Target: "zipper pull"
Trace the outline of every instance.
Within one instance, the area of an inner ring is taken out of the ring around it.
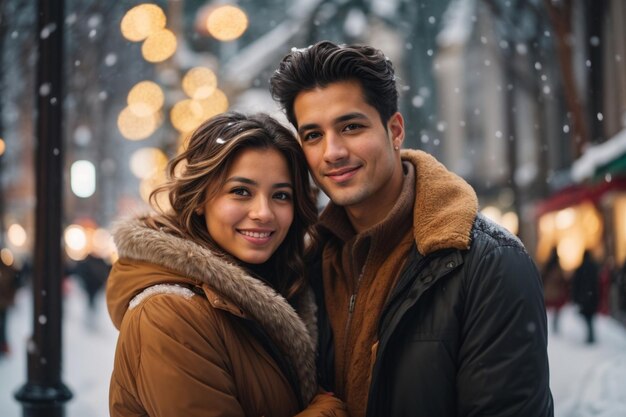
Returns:
[[[349,301],[349,313],[352,314],[354,310],[356,298],[356,294],[352,294]]]

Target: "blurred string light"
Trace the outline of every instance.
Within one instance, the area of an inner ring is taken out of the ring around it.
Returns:
[[[7,230],[7,236],[8,240],[13,246],[17,247],[21,247],[25,245],[27,241],[27,234],[24,228],[20,224],[14,223],[9,226]]]
[[[177,46],[177,42],[176,37],[173,32],[167,29],[163,29],[150,35],[144,42],[142,46],[142,54],[145,60],[152,63],[156,63],[164,61],[170,57],[175,53]]]
[[[166,24],[166,17],[164,12],[158,5],[145,3],[132,8],[126,13],[122,19],[120,27],[123,36],[127,39],[134,42],[142,41],[154,33],[165,28]]]
[[[6,149],[6,144],[3,138],[0,138],[0,156],[3,155]]]
[[[146,147],[138,150],[133,153],[130,159],[130,167],[131,171],[137,178],[142,179],[150,178],[165,170],[168,160],[166,155],[161,149]]]
[[[164,93],[159,85],[151,81],[141,81],[134,86],[129,92],[127,99],[128,106],[121,111],[118,117],[117,124],[121,134],[127,139],[132,140],[141,140],[146,138],[153,134],[162,122],[162,116],[160,111],[164,103]]]
[[[143,57],[149,62],[155,63],[164,61],[170,57],[175,53],[177,45],[176,37],[172,31],[166,29],[166,16],[162,9],[157,5],[148,3],[144,3],[130,9],[123,17],[120,26],[122,34],[126,39],[135,42],[143,41],[142,50]]]
[[[231,41],[240,37],[246,30],[248,26],[248,18],[244,11],[237,7],[230,5],[225,5],[214,8],[210,11],[206,19],[206,28],[209,34],[219,41]]]
[[[7,248],[4,248],[0,250],[0,259],[4,265],[8,266],[12,266],[14,262],[14,256],[12,252]]]
[[[188,71],[183,78],[182,83],[183,90],[190,98],[200,100],[209,98],[215,91],[217,87],[217,78],[213,71],[204,67],[195,67]]]
[[[189,70],[183,78],[182,84],[183,90],[190,98],[179,101],[172,108],[170,112],[170,118],[173,126],[181,133],[188,133],[194,130],[204,121],[227,110],[229,105],[227,97],[217,86],[217,78],[214,73],[210,69],[202,67],[196,67]]]
[[[94,194],[96,187],[96,177],[95,166],[91,161],[85,160],[78,160],[71,165],[70,174],[71,191],[77,196],[83,198],[87,198]]]
[[[141,81],[134,86],[129,92],[127,99],[128,106],[133,113],[141,117],[149,116],[159,111],[162,107],[164,103],[164,94],[160,86],[154,82],[150,81]]]

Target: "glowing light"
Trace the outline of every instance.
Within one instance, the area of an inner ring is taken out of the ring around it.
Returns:
[[[7,248],[4,248],[0,250],[0,259],[4,264],[8,266],[12,266],[14,262],[14,256],[12,252]]]
[[[7,236],[9,241],[13,246],[17,247],[21,247],[25,245],[27,240],[27,234],[24,228],[19,224],[15,223],[10,225],[7,231]]]
[[[217,86],[217,78],[213,71],[207,68],[201,67],[196,67],[189,70],[182,80],[182,88],[187,95],[193,99],[207,99],[213,94]]]
[[[134,7],[125,14],[121,22],[120,27],[123,36],[127,39],[135,42],[143,40],[147,38],[152,34],[162,29],[166,26],[166,17],[162,9],[156,5],[144,3]]]
[[[65,229],[64,234],[65,250],[68,256],[69,257],[74,260],[82,260],[87,256],[88,252],[87,245],[88,247],[88,240],[86,230],[81,226],[76,224],[72,224]]]
[[[556,223],[556,227],[563,230],[568,228],[574,224],[576,217],[576,211],[572,208],[568,208],[558,212],[555,219]]]
[[[1,138],[0,139],[0,156],[3,155],[6,149],[6,145],[5,141]]]
[[[144,42],[142,46],[142,55],[146,61],[154,63],[161,62],[167,59],[173,55],[177,46],[177,41],[174,33],[167,29],[163,29],[150,35]]]
[[[65,229],[64,236],[65,245],[69,248],[75,250],[80,250],[84,249],[87,245],[87,235],[85,229],[81,226],[76,224],[72,224]]]
[[[209,33],[218,40],[223,41],[230,41],[238,38],[244,33],[248,26],[248,19],[244,11],[234,6],[226,5],[215,8],[209,15],[206,22],[206,26]]]
[[[507,212],[502,215],[501,220],[501,224],[508,230],[513,234],[517,234],[519,227],[519,220],[517,214],[514,212]]]
[[[114,250],[114,245],[113,240],[111,234],[107,230],[102,228],[98,228],[93,232],[92,237],[92,252],[97,256],[105,259],[110,257]]]
[[[151,81],[142,81],[135,85],[130,91],[127,98],[128,106],[131,112],[140,117],[148,117],[160,110],[164,103],[164,93],[159,85]]]
[[[149,203],[149,197],[152,192],[158,187],[166,182],[166,179],[163,173],[159,173],[152,177],[141,180],[139,188],[139,193],[141,197],[144,201]],[[163,211],[169,210],[170,206],[167,193],[162,192],[157,195],[157,204],[159,209]]]
[[[133,140],[141,140],[151,136],[158,127],[161,120],[159,114],[154,113],[144,117],[138,116],[129,107],[125,107],[120,113],[118,117],[117,123],[119,131],[126,139]]]
[[[224,92],[219,89],[215,89],[212,95],[208,98],[204,100],[199,100],[203,110],[204,119],[205,120],[228,110],[229,103],[227,98]]]
[[[87,198],[94,194],[96,187],[96,173],[94,164],[92,162],[85,160],[80,160],[74,162],[71,166],[70,175],[71,191],[77,196],[83,198]]]
[[[584,235],[581,233],[573,233],[560,240],[557,246],[557,252],[559,256],[561,267],[566,271],[573,271],[581,262],[584,250]]]
[[[199,101],[187,99],[179,102],[174,105],[170,113],[172,124],[175,128],[181,132],[189,132],[193,130],[205,120],[205,112],[203,107]]]
[[[167,164],[167,157],[164,152],[156,148],[141,148],[133,153],[130,159],[130,168],[134,175],[141,179],[146,179],[155,176],[156,174],[164,171]]]
[[[500,224],[502,215],[501,211],[496,207],[492,206],[487,206],[481,210],[481,213],[486,217],[499,224]]]

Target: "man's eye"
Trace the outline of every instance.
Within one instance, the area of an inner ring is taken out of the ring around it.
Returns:
[[[287,192],[278,192],[274,194],[274,198],[278,200],[284,201],[288,201],[291,200],[291,194]]]
[[[362,128],[363,126],[363,125],[356,123],[351,123],[347,125],[346,125],[344,129],[344,130],[349,131],[350,131]]]

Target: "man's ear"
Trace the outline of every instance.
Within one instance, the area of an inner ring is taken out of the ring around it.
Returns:
[[[401,148],[403,142],[405,137],[404,122],[403,115],[399,112],[397,112],[392,115],[387,123],[387,127],[391,137],[394,148]]]

